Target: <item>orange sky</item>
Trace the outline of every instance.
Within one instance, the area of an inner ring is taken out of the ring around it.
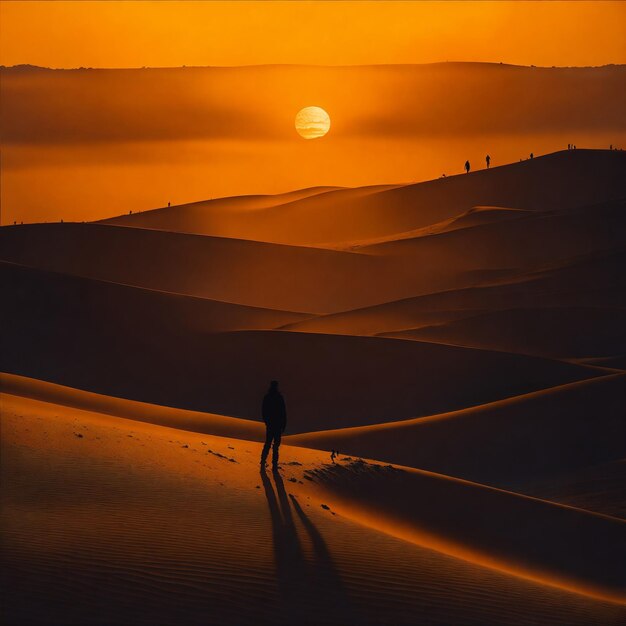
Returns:
[[[124,67],[202,65],[243,65],[273,63],[324,64],[417,63],[451,60],[496,61],[529,65],[596,65],[626,62],[626,2],[512,2],[504,1],[482,2],[294,2],[160,2],[108,1],[40,2],[3,0],[0,4],[0,63],[7,65],[26,63],[52,67]]]

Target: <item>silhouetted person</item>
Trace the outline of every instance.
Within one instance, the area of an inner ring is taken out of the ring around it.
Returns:
[[[530,155],[530,159],[533,159],[534,157],[534,155],[531,151]]]
[[[335,459],[337,455],[336,451],[334,450],[335,449],[331,450],[331,459],[332,463],[335,463]]]
[[[469,173],[470,171],[470,164],[469,160],[466,160],[464,167],[465,167],[466,173]]]
[[[490,167],[490,162],[491,160],[490,155],[487,155],[486,158],[486,164],[488,170]]]
[[[170,207],[170,203],[168,200],[168,205],[166,206]]]
[[[274,470],[278,470],[278,464],[279,448],[281,440],[281,436],[285,429],[286,425],[286,409],[283,397],[279,391],[277,381],[271,381],[269,389],[264,397],[262,405],[262,416],[263,420],[266,425],[266,440],[262,451],[261,460],[261,467],[265,467],[266,460],[271,446],[273,445],[272,465]]]

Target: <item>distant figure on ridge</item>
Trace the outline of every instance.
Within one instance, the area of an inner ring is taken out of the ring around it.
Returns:
[[[534,155],[531,151],[530,155],[530,159],[533,159],[534,157]]]
[[[490,155],[487,155],[486,158],[486,164],[488,170],[490,167],[490,162],[491,160]]]
[[[335,463],[335,459],[337,455],[336,451],[334,450],[335,449],[331,450],[331,460],[333,464]]]
[[[469,173],[470,171],[470,164],[469,160],[466,160],[465,164],[464,168],[465,166],[466,173]]]
[[[268,391],[264,397],[262,405],[262,417],[266,427],[266,438],[261,457],[261,470],[265,468],[266,462],[270,447],[273,445],[273,449],[272,466],[274,471],[278,471],[278,464],[279,448],[281,441],[281,436],[285,429],[286,425],[286,409],[284,400],[282,395],[278,389],[278,381],[271,381]]]

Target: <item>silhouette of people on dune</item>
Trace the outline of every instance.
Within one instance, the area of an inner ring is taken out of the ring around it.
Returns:
[[[486,155],[486,165],[488,170],[490,167],[490,163],[491,159],[490,155]]]
[[[268,391],[264,397],[262,405],[262,417],[266,427],[266,438],[261,457],[261,468],[265,467],[269,450],[273,445],[272,467],[274,471],[278,471],[279,447],[281,442],[281,438],[286,426],[286,409],[284,399],[278,388],[278,381],[271,381]]]
[[[464,165],[466,173],[469,173],[470,171],[470,164],[469,160],[466,160],[465,165]]]

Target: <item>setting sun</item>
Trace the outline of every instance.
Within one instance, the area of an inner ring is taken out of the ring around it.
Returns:
[[[330,118],[327,112],[322,108],[315,106],[309,106],[300,110],[296,116],[295,121],[295,128],[299,135],[306,139],[313,139],[320,138],[326,135],[330,128]]]

